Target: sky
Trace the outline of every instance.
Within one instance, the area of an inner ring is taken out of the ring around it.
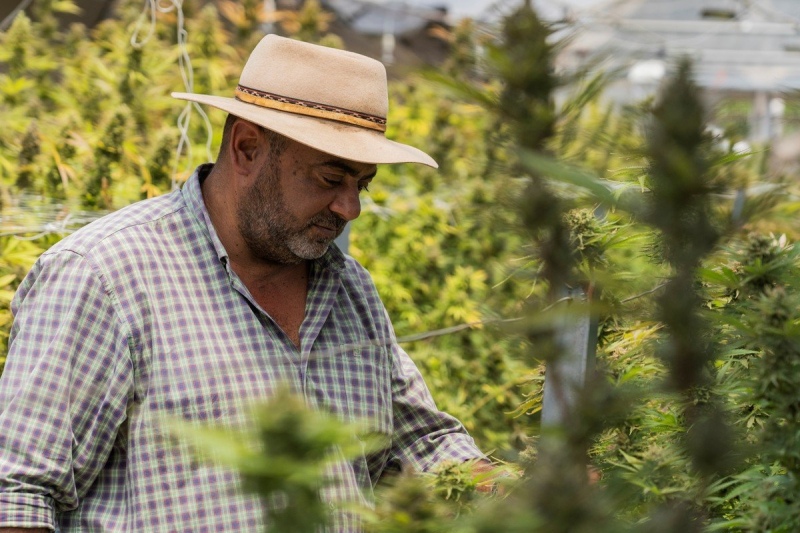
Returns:
[[[465,16],[469,16],[475,18],[479,17],[485,10],[498,0],[427,0],[426,4],[447,4],[449,8],[449,13],[454,17],[459,18]],[[537,0],[550,6],[566,5],[578,7],[584,7],[596,4],[601,0]],[[418,0],[414,3],[423,3]],[[509,3],[512,0],[504,0]],[[535,3],[539,3],[535,0]]]

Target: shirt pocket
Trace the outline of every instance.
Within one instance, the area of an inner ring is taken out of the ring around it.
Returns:
[[[393,430],[392,415],[391,376],[391,364],[387,351],[384,347],[372,346],[363,348],[351,355],[354,361],[355,375],[349,383],[348,396],[349,402],[352,406],[352,417],[367,424],[368,428],[383,435],[391,436]]]
[[[368,345],[357,347],[340,347],[337,354],[326,361],[317,361],[314,379],[317,385],[314,391],[319,406],[333,412],[343,421],[355,423],[361,428],[358,438],[364,442],[364,455],[352,460],[353,475],[362,488],[374,486],[384,469],[389,457],[393,428],[391,385],[391,367],[388,349],[382,346]]]
[[[344,421],[362,424],[367,428],[367,432],[375,432],[389,437],[393,429],[391,409],[391,364],[388,351],[385,347],[376,345],[358,346],[348,345],[324,354],[319,357],[312,357],[309,362],[306,380],[306,397],[313,397],[317,406],[333,413]]]

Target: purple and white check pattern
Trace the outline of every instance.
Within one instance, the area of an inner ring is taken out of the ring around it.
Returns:
[[[235,427],[246,426],[250,406],[283,382],[304,394],[309,404],[329,409],[345,420],[368,418],[392,439],[390,449],[337,466],[340,481],[325,494],[332,507],[343,501],[369,501],[374,485],[385,470],[401,465],[424,471],[444,460],[465,460],[483,456],[457,420],[437,410],[413,362],[396,343],[392,327],[370,277],[362,267],[333,246],[313,266],[299,350],[261,309],[232,270],[203,204],[199,178],[210,169],[202,166],[180,191],[132,205],[83,228],[45,252],[19,288],[12,305],[15,316],[6,366],[0,381],[0,527],[47,527],[61,531],[123,532],[138,531],[254,531],[264,526],[264,510],[258,499],[241,493],[236,474],[198,461],[188,450],[166,438],[160,422],[164,415]],[[342,513],[335,529],[352,532],[359,528]]]

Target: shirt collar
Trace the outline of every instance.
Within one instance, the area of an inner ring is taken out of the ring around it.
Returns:
[[[201,185],[208,175],[213,167],[213,163],[207,163],[199,166],[187,181],[182,188],[183,197],[186,204],[201,223],[203,223],[212,242],[220,261],[227,264],[228,260],[228,255],[212,223],[203,199]],[[336,245],[332,243],[324,255],[314,261],[314,267],[322,270],[329,269],[335,272],[341,272],[346,266],[346,257]]]

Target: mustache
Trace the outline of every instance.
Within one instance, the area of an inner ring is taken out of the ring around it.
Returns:
[[[309,222],[307,226],[310,227],[314,225],[318,225],[334,229],[338,232],[343,229],[347,222],[347,221],[333,213],[320,213],[312,218]]]

